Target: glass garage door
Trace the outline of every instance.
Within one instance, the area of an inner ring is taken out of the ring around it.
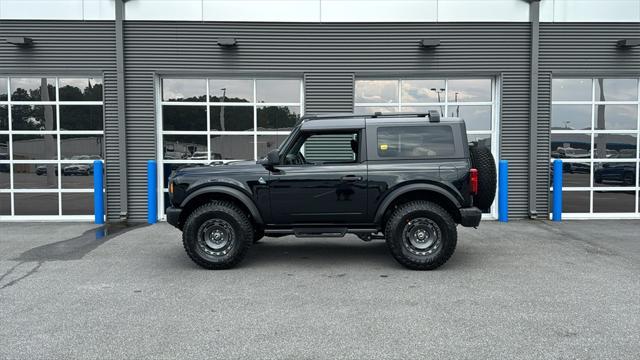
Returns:
[[[563,216],[570,218],[617,218],[640,217],[638,210],[638,177],[639,157],[638,152],[640,91],[638,78],[553,78],[552,100],[551,160],[563,159]]]
[[[91,77],[17,77],[0,77],[0,220],[34,219],[38,220],[57,219],[93,220],[93,161],[103,159],[103,83],[101,78]]]
[[[162,210],[168,206],[167,180],[172,170],[189,165],[202,165],[214,162],[226,162],[236,160],[256,160],[272,150],[277,148],[303,114],[303,88],[301,79],[249,78],[162,78],[160,84],[161,91],[159,129],[159,148],[161,163],[159,174],[163,182]],[[164,216],[164,210],[160,216]]]
[[[497,87],[496,80],[491,78],[471,78],[425,79],[413,78],[399,79],[357,79],[355,85],[355,113],[370,114],[376,112],[425,112],[431,110],[439,111],[441,116],[458,117],[465,119],[469,142],[490,148],[495,158],[499,159],[498,148],[498,110]],[[495,206],[491,210],[492,216],[497,216]]]

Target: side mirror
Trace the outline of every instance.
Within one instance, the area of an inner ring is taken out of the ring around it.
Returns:
[[[279,165],[280,161],[278,150],[277,149],[269,152],[265,158],[261,161],[261,164],[266,167],[272,167],[276,165]]]

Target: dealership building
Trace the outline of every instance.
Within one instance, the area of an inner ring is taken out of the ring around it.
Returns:
[[[31,220],[93,220],[93,161],[104,160],[106,216],[108,220],[144,221],[147,217],[147,160],[158,160],[158,217],[163,219],[166,200],[166,178],[172,169],[189,164],[259,158],[278,146],[303,114],[331,113],[420,112],[431,110],[466,119],[469,141],[491,149],[496,158],[509,161],[509,217],[514,218],[548,218],[552,204],[552,160],[563,159],[563,218],[639,218],[640,63],[640,0],[127,0],[0,0],[0,221]],[[495,206],[485,217],[496,217]]]

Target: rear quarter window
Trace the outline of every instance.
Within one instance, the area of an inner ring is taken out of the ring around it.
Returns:
[[[429,158],[452,157],[456,155],[454,136],[451,126],[441,125],[431,126],[405,126],[379,127],[377,130],[377,153],[380,158],[413,158],[420,159]]]

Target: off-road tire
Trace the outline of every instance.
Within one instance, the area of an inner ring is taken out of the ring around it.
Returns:
[[[489,210],[495,198],[497,178],[497,174],[494,157],[493,156],[488,148],[483,146],[470,146],[469,149],[472,166],[478,171],[478,193],[473,196],[474,205],[484,211]]]
[[[443,207],[428,201],[413,201],[401,205],[396,208],[388,219],[385,229],[385,236],[387,245],[395,260],[407,268],[415,270],[433,270],[447,262],[454,252],[457,241],[457,235],[456,224],[450,214]],[[426,219],[439,230],[440,238],[440,244],[428,253],[419,254],[407,244],[405,237],[406,231],[412,222],[421,220]]]
[[[204,268],[216,270],[232,268],[243,260],[250,246],[253,242],[254,236],[252,225],[247,215],[239,208],[231,202],[215,200],[198,207],[188,216],[183,229],[183,245],[188,255],[195,263]],[[229,234],[229,247],[218,251],[208,247],[205,241],[205,231],[212,226],[216,226],[215,222],[220,222]]]

